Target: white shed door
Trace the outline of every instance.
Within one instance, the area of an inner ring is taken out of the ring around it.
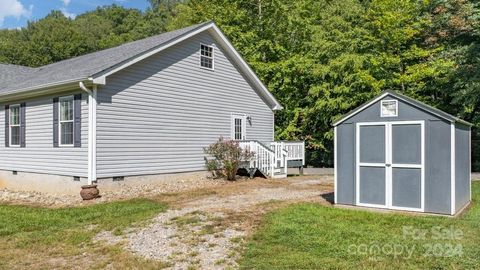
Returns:
[[[358,123],[356,129],[356,180],[356,203],[359,205],[403,210],[424,211],[424,121],[398,121],[400,122]]]

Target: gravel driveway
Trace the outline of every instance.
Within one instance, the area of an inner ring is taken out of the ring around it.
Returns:
[[[148,226],[141,228],[134,228],[122,236],[115,236],[110,232],[103,232],[97,235],[97,241],[103,241],[109,244],[121,244],[126,249],[137,255],[148,259],[161,261],[170,265],[169,269],[213,269],[238,268],[237,261],[244,240],[250,234],[265,212],[289,203],[303,201],[315,201],[326,203],[322,196],[332,191],[332,176],[305,176],[279,180],[267,180],[263,179],[249,180],[224,185],[210,189],[206,192],[196,191],[191,194],[186,194],[172,204],[174,208],[155,217]]]

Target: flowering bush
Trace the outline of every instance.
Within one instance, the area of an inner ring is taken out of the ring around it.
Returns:
[[[250,160],[254,156],[254,152],[244,149],[240,147],[238,142],[233,140],[226,140],[220,137],[218,141],[212,144],[206,148],[204,148],[204,153],[208,155],[212,159],[206,158],[206,167],[208,171],[210,171],[214,178],[225,177],[229,180],[235,180],[237,171],[241,163],[241,162]]]

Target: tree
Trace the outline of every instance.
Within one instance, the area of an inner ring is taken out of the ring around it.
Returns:
[[[19,30],[0,30],[0,61],[29,66],[38,66],[117,45],[145,37],[211,20],[217,24],[270,90],[285,108],[275,115],[276,139],[306,140],[308,164],[319,166],[333,165],[333,132],[332,123],[342,115],[358,106],[384,90],[396,90],[480,125],[480,4],[478,0],[440,0],[418,1],[371,0],[367,1],[355,0],[334,1],[326,0],[150,0],[151,7],[144,12],[114,5],[102,7],[78,16],[73,20],[66,18],[58,11]],[[474,155],[480,169],[480,143],[473,145],[479,149]],[[475,129],[474,140],[480,136]]]
[[[74,19],[67,18],[59,11],[53,11],[44,18],[28,23],[27,27],[17,30],[0,30],[0,61],[7,63],[36,67],[107,48],[161,33],[166,31],[166,24],[169,17],[166,11],[162,9],[154,10],[150,9],[145,12],[135,9],[129,9],[116,5],[99,7],[95,10],[81,14]]]

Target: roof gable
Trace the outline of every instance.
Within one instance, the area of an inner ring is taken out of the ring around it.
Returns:
[[[440,110],[424,103],[416,100],[407,96],[403,95],[393,91],[385,91],[373,99],[358,107],[345,115],[333,124],[333,126],[337,126],[342,123],[366,109],[381,100],[388,96],[390,96],[400,100],[414,107],[427,112],[435,116],[453,123],[458,122],[467,125],[472,126],[472,124],[457,117]]]
[[[0,81],[0,96],[10,96],[18,94],[66,84],[84,81],[90,81],[97,84],[105,84],[108,76],[131,65],[178,43],[192,36],[204,31],[209,31],[223,48],[225,49],[234,62],[238,65],[239,69],[251,83],[256,92],[260,95],[273,110],[280,110],[282,107],[239,54],[233,47],[217,26],[212,22],[206,22],[148,38],[128,43],[112,48],[65,60],[37,68],[33,68],[25,73],[17,73],[11,78]]]

